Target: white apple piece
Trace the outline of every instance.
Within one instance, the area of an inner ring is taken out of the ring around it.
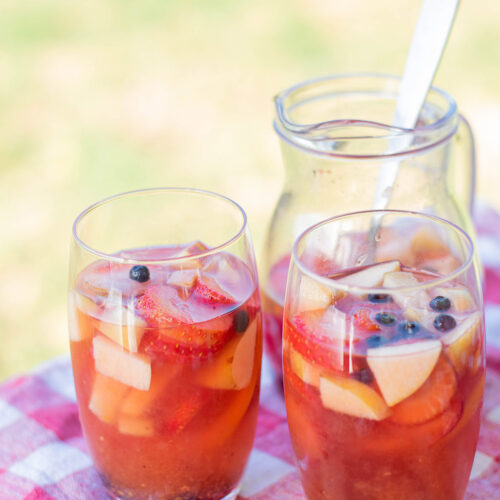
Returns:
[[[257,322],[255,319],[248,327],[244,334],[240,337],[239,335],[230,341],[217,356],[214,360],[209,362],[197,372],[196,379],[200,385],[216,389],[235,390],[240,390],[245,388],[250,384],[254,368],[255,352],[257,333]]]
[[[453,329],[445,334],[441,339],[445,347],[445,351],[452,362],[459,375],[464,373],[468,364],[474,364],[474,352],[479,340],[479,328],[481,324],[482,316],[481,312],[476,312],[465,318]]]
[[[74,290],[70,290],[68,293],[68,316],[70,340],[77,342],[85,340],[91,337],[93,332],[93,328],[88,321],[79,321],[79,317],[83,314],[93,317],[99,314],[100,310],[99,306],[89,298],[80,294]]]
[[[331,304],[333,297],[332,289],[327,286],[317,282],[307,276],[303,276],[300,284],[298,302],[298,311],[306,311],[320,309],[326,309]]]
[[[367,349],[367,362],[369,367],[374,375],[381,392],[387,404],[393,406],[412,394],[421,387],[433,370],[441,353],[442,345],[439,340],[425,340],[417,342]]]
[[[400,267],[400,262],[396,260],[390,261],[372,265],[363,269],[363,270],[350,274],[342,278],[335,280],[338,283],[353,286],[358,286],[367,288],[380,286],[382,283],[386,274],[395,271],[399,271]]]
[[[135,315],[133,310],[121,305],[115,305],[104,309],[96,323],[96,329],[103,334],[118,344],[131,352],[137,352],[147,325],[143,319]]]
[[[89,409],[102,421],[106,423],[112,423],[116,418],[121,402],[129,388],[121,383],[112,378],[96,372],[92,387],[89,404]]]
[[[450,301],[452,306],[452,310],[458,313],[462,313],[470,311],[474,308],[474,300],[470,292],[465,287],[461,286],[457,286],[455,287],[438,287],[434,289],[435,296],[440,296],[447,297]]]
[[[320,394],[322,403],[325,408],[352,416],[374,420],[381,420],[387,417],[391,413],[383,399],[374,389],[367,385],[354,379],[340,376],[331,376],[329,377],[321,377],[319,381]]]
[[[127,435],[135,436],[140,437],[149,437],[153,436],[155,432],[154,423],[153,419],[145,417],[133,417],[126,415],[121,415],[118,420],[118,429],[120,433]]]
[[[148,357],[142,354],[138,354],[130,353],[108,338],[102,335],[98,335],[93,338],[93,350],[95,362],[95,370],[105,375],[111,377],[124,384],[137,389],[146,391],[149,389],[151,378],[151,370],[150,361]]]
[[[291,368],[298,377],[305,383],[313,386],[319,388],[321,372],[319,368],[305,360],[305,359],[301,354],[291,347],[289,349],[289,356],[290,364]]]
[[[394,301],[404,309],[411,307],[415,309],[425,309],[429,301],[427,293],[423,290],[418,290],[401,292],[388,290]],[[383,283],[384,288],[392,289],[404,287],[414,287],[419,285],[420,283],[412,273],[399,271],[400,272],[392,272],[388,273],[384,276]]]
[[[192,288],[194,285],[198,275],[198,269],[183,269],[181,270],[177,270],[172,273],[167,280],[167,284],[182,288]]]

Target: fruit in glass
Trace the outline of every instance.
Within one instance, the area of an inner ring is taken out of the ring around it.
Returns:
[[[363,500],[392,499],[461,500],[465,492],[478,438],[485,372],[484,359],[484,326],[481,294],[476,272],[472,263],[472,243],[465,233],[454,226],[436,218],[402,212],[385,212],[383,225],[374,239],[369,234],[374,218],[370,211],[330,219],[305,232],[295,245],[287,292],[284,322],[284,385],[289,428],[305,492],[310,499]]]
[[[234,498],[253,443],[258,406],[262,344],[260,304],[253,257],[248,240],[242,243],[242,251],[235,245],[217,247],[217,238],[212,246],[197,240],[184,243],[134,247],[105,255],[98,255],[75,273],[69,294],[70,342],[75,383],[83,432],[96,469],[109,493],[118,498],[171,499],[199,499]],[[160,198],[177,198],[187,195],[181,190],[155,190],[153,194]],[[214,195],[197,192],[201,202],[207,197],[210,203],[222,200]],[[152,193],[139,191],[139,204]],[[141,213],[149,213],[156,205],[146,204]],[[239,239],[247,236],[243,226]]]

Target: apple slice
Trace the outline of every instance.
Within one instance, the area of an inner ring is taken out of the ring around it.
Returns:
[[[482,316],[481,312],[476,312],[467,317],[462,321],[452,330],[444,335],[441,339],[445,347],[445,351],[449,358],[452,362],[458,374],[462,375],[465,371],[468,365],[474,363],[474,352],[480,338],[480,333],[479,329],[481,324]]]
[[[421,387],[433,370],[439,357],[442,347],[441,341],[436,340],[425,340],[417,342],[367,349],[367,362],[375,378],[385,400],[389,406],[393,406],[412,394]]]
[[[254,365],[255,349],[257,333],[257,322],[255,319],[248,327],[242,337],[238,335],[230,341],[225,346],[215,359],[205,362],[206,366],[202,367],[196,374],[195,379],[200,385],[214,389],[239,390],[248,386],[251,380]]]
[[[142,354],[135,354],[125,351],[117,344],[105,336],[98,335],[93,338],[93,351],[95,362],[95,369],[102,374],[110,377],[124,384],[137,389],[146,391],[149,389],[151,380],[151,370],[150,361],[148,357]]]
[[[298,302],[298,312],[320,309],[326,309],[331,304],[333,296],[332,290],[328,287],[322,284],[317,282],[306,276],[303,276],[300,283]]]
[[[132,310],[123,306],[119,306],[105,309],[100,316],[100,320],[96,320],[95,325],[96,329],[103,334],[118,344],[131,352],[137,352],[140,343],[145,332],[146,322],[141,318],[135,315]]]
[[[405,309],[410,306],[417,309],[422,309],[426,307],[429,301],[426,292],[423,290],[418,290],[403,292],[390,291],[388,291],[398,305]],[[418,286],[420,283],[416,277],[410,272],[397,271],[388,273],[384,276],[383,283],[383,287],[391,289],[391,288],[412,287]]]
[[[153,436],[155,432],[154,423],[153,419],[144,417],[133,417],[126,415],[121,415],[118,420],[118,429],[120,433],[140,437],[149,437]]]
[[[73,341],[77,342],[85,340],[91,337],[95,328],[91,323],[93,316],[100,314],[100,309],[98,305],[90,299],[71,289],[68,293],[68,316],[70,339]]]
[[[439,287],[433,290],[436,296],[441,296],[446,297],[450,300],[453,310],[460,313],[471,311],[474,307],[474,300],[471,294],[465,287],[461,286],[457,286],[455,287]]]
[[[305,383],[313,386],[319,389],[321,371],[318,367],[310,363],[298,352],[290,346],[289,351],[289,359],[291,368],[300,379]]]
[[[376,287],[381,285],[384,279],[384,274],[392,272],[399,271],[400,267],[400,262],[396,260],[393,260],[372,265],[363,269],[363,270],[350,274],[342,278],[335,280],[339,283],[353,286],[370,287]]]
[[[116,417],[122,400],[129,389],[127,386],[113,379],[96,371],[89,403],[89,409],[102,421],[106,423],[110,423],[114,422]]]
[[[328,409],[356,417],[374,420],[381,420],[389,416],[390,410],[380,395],[371,387],[361,382],[350,378],[339,376],[331,376],[327,377],[320,377],[319,384],[320,395],[323,406]]]

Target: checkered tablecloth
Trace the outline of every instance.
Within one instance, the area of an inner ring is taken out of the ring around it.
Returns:
[[[69,357],[65,356],[42,365],[34,372],[12,378],[0,385],[0,500],[41,500],[58,499],[93,500],[108,499],[89,457],[80,427]],[[475,215],[479,236],[479,248],[485,268],[485,298],[488,364],[481,434],[465,500],[489,500],[500,499],[500,215],[481,206]],[[278,389],[273,384],[268,365],[264,363],[261,399],[255,443],[242,484],[241,497],[256,500],[278,499],[282,500],[303,499],[304,495],[295,465],[288,432],[283,401]]]

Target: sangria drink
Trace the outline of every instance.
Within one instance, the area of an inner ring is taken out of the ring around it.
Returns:
[[[402,212],[384,212],[383,226],[373,240],[369,233],[374,220],[371,211],[332,218],[305,232],[295,245],[286,298],[284,328],[284,386],[289,428],[305,492],[310,499],[361,500],[396,499],[461,500],[465,493],[478,439],[485,373],[484,358],[484,326],[481,294],[472,260],[472,244],[464,232],[440,219]]]
[[[115,497],[141,499],[207,499],[234,498],[253,443],[258,407],[262,342],[260,305],[253,255],[247,239],[240,252],[236,245],[209,246],[197,240],[181,244],[174,244],[169,242],[164,245],[137,247],[100,256],[75,273],[69,295],[70,341],[74,376],[82,427],[95,467],[109,493]],[[186,195],[180,190],[155,190],[154,194],[169,197]],[[76,229],[84,232],[84,224],[77,220]],[[213,203],[214,195],[197,193],[200,198],[207,196]],[[139,193],[148,198],[150,191]]]

